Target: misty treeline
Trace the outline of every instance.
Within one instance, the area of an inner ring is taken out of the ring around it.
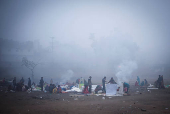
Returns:
[[[135,72],[140,68],[138,64],[139,64],[139,53],[140,47],[134,42],[132,37],[126,34],[121,33],[120,31],[115,31],[114,33],[104,37],[97,37],[92,33],[88,39],[90,43],[90,47],[83,47],[80,45],[70,42],[64,43],[57,39],[56,38],[52,46],[50,42],[48,47],[44,47],[46,46],[41,45],[39,41],[29,41],[23,42],[4,39],[1,39],[1,51],[0,55],[1,59],[1,65],[0,67],[1,77],[7,77],[12,78],[15,76],[19,78],[23,77],[26,78],[31,77],[34,81],[39,82],[40,77],[44,77],[45,81],[49,82],[51,78],[56,82],[64,82],[68,81],[72,82],[81,77],[87,78],[91,75],[94,83],[100,82],[103,77],[106,76],[108,81],[110,77],[114,77],[118,83],[125,81],[127,82],[133,78],[134,81],[139,74],[140,77],[140,72]],[[51,47],[53,47],[53,51],[51,51]],[[15,51],[19,49],[21,51]]]
[[[0,38],[0,49],[3,50],[3,49],[9,51],[13,50],[12,49],[16,51],[20,51],[25,50],[29,51],[33,49],[34,47],[33,42],[31,41],[21,42],[10,39]]]

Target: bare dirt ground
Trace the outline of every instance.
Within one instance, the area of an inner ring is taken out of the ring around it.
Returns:
[[[69,96],[70,94],[71,93],[57,94],[53,94],[41,92],[33,92],[29,93],[25,92],[13,92],[15,93],[9,92],[5,93],[5,91],[1,91],[0,94],[0,114],[131,114],[129,113],[138,114],[170,114],[170,89],[151,90],[151,92],[146,89],[147,88],[142,88],[131,86],[130,92],[131,96],[123,96],[111,97],[113,98],[106,97],[106,99],[102,99],[103,96],[98,96],[94,95],[86,96],[73,97]],[[138,91],[140,92],[135,92]],[[74,99],[76,98],[77,100]]]

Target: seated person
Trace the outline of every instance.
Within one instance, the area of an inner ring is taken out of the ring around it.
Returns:
[[[53,90],[53,93],[57,93],[57,88],[56,86]]]
[[[144,86],[144,81],[142,81],[141,86]]]
[[[49,88],[49,92],[52,93],[54,88],[53,84],[50,84]]]
[[[148,84],[147,80],[145,78],[144,82],[145,80],[145,86],[149,85]]]
[[[59,86],[58,84],[57,93],[62,93],[62,89],[61,89],[60,85]]]
[[[135,86],[139,86],[138,83],[138,81],[136,81],[135,84]]]

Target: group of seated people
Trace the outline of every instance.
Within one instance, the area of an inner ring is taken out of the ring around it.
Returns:
[[[51,93],[62,93],[62,90],[59,84],[57,88],[55,85],[56,84],[49,84],[51,85],[46,85],[45,90],[50,92]]]

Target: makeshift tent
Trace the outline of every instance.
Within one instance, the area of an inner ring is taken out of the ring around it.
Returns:
[[[117,84],[106,84],[106,96],[112,96],[116,94],[117,92],[118,87]]]

